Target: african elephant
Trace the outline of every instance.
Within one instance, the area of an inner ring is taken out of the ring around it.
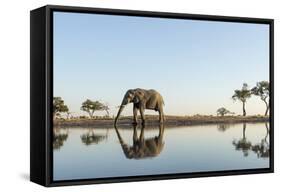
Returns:
[[[121,113],[125,106],[129,103],[133,103],[133,124],[137,124],[137,115],[139,109],[141,117],[143,125],[145,122],[145,118],[144,113],[145,109],[154,110],[159,112],[159,122],[163,124],[164,118],[163,108],[164,102],[162,96],[155,90],[152,89],[148,90],[138,88],[136,89],[132,89],[128,90],[124,96],[120,107],[116,117],[115,120],[114,124],[115,126]]]
[[[115,130],[117,134],[118,139],[120,143],[125,156],[129,159],[138,159],[151,158],[155,157],[159,155],[163,149],[164,145],[163,139],[164,133],[164,126],[163,124],[159,124],[159,133],[157,136],[145,139],[144,135],[144,131],[145,127],[143,123],[139,137],[138,136],[137,130],[137,126],[135,123],[133,126],[134,130],[133,131],[133,145],[131,146],[127,145],[124,141],[116,126],[115,125]]]

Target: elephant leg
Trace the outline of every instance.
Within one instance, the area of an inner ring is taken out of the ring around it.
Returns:
[[[162,114],[162,113],[159,109],[159,122],[162,123],[163,123]]]
[[[162,123],[164,122],[164,115],[163,110],[161,107],[159,110],[159,122]]]
[[[134,104],[133,111],[133,124],[137,124],[137,114],[138,110],[136,106]]]
[[[160,142],[162,142],[164,133],[164,124],[159,124],[159,133],[158,137]]]
[[[134,126],[133,137],[133,143],[136,144],[138,140],[137,133],[137,128],[138,127]]]
[[[145,126],[143,125],[141,129],[140,137],[140,141],[143,143],[144,143],[144,132]]]
[[[144,110],[141,106],[140,108],[140,115],[141,113],[142,124],[145,124],[145,121]]]

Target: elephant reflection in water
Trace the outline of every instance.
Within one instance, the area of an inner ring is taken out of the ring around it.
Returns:
[[[67,130],[60,128],[54,128],[53,131],[53,149],[56,150],[60,149],[63,145],[66,140],[67,140],[68,136],[68,130]]]
[[[141,128],[140,136],[138,137],[137,129],[137,125],[133,125],[133,144],[132,146],[128,146],[124,141],[119,132],[117,127],[115,125],[115,129],[120,143],[123,151],[127,159],[137,159],[152,158],[158,156],[161,152],[163,148],[164,144],[163,140],[164,130],[164,126],[163,124],[159,124],[159,135],[152,138],[149,138],[145,139],[144,136],[145,125],[142,125]]]
[[[267,139],[269,132],[268,125],[269,124],[265,123],[266,131],[267,129],[266,135],[261,141],[260,143],[253,145],[251,142],[247,140],[246,135],[246,123],[244,123],[243,126],[243,137],[238,141],[233,141],[233,145],[235,146],[236,150],[242,150],[242,151],[245,157],[249,155],[249,151],[252,151],[257,154],[258,158],[262,157],[263,158],[269,157],[269,150],[270,148]]]
[[[98,134],[94,133],[94,129],[92,127],[86,134],[82,134],[80,137],[82,142],[86,145],[97,144],[104,140],[108,138],[108,129],[106,130],[106,134]]]

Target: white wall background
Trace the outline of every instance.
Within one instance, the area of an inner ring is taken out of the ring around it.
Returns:
[[[0,117],[1,121],[0,128],[0,191],[13,191],[17,190],[24,191],[92,191],[132,191],[136,192],[141,191],[149,191],[153,190],[160,191],[214,191],[219,192],[256,191],[271,191],[279,187],[281,177],[280,156],[280,146],[281,142],[280,134],[281,124],[280,120],[281,110],[280,100],[281,96],[281,89],[278,87],[281,80],[280,53],[281,15],[279,1],[275,0],[257,0],[253,1],[237,0],[214,0],[210,1],[206,0],[126,0],[82,0],[78,1],[64,0],[29,0],[23,1],[8,0],[1,1],[0,20],[0,54],[0,88],[1,92],[0,97]],[[148,182],[140,182],[66,187],[54,188],[44,188],[36,184],[29,182],[29,26],[29,10],[45,5],[46,4],[53,4],[98,7],[158,11],[181,12],[185,13],[208,14],[253,17],[275,18],[275,140],[275,174],[264,174],[240,176],[235,176],[204,178],[156,181]]]

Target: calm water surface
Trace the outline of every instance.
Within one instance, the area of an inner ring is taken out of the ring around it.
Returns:
[[[257,123],[253,124],[229,124],[174,127],[136,127],[126,128],[118,127],[118,129],[110,128],[54,128],[53,157],[53,176],[54,180],[84,179],[95,178],[125,176],[144,175],[189,172],[229,170],[261,168],[269,168],[269,133],[268,125],[264,123]]]

